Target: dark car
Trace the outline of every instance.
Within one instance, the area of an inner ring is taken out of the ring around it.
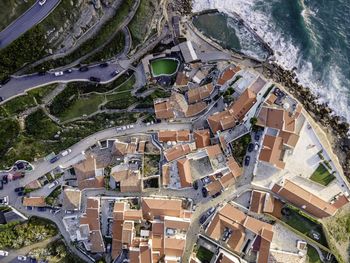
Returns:
[[[0,96],[0,102],[4,101],[3,100],[3,97]]]
[[[31,206],[27,206],[27,210],[33,210],[33,207]]]
[[[0,181],[0,190],[4,189],[3,188],[3,183],[4,182]]]
[[[221,191],[218,192],[211,197],[215,198],[221,195]]]
[[[36,263],[37,261],[35,257],[30,257],[30,263]]]
[[[4,175],[2,179],[2,182],[5,184],[9,183],[8,182],[8,176],[6,175]]]
[[[206,188],[202,188],[202,195],[205,199],[208,195],[208,192]]]
[[[80,68],[79,71],[81,72],[85,72],[89,70],[90,69],[86,66],[84,66]]]
[[[19,188],[15,188],[14,191],[17,192],[22,192],[24,189],[24,187],[17,187]]]
[[[100,82],[101,80],[102,79],[95,77],[91,76],[89,79],[91,80],[89,81]]]
[[[111,74],[112,77],[116,76],[120,73],[119,72],[117,69],[115,72],[114,70]]]
[[[41,212],[45,212],[46,210],[46,208],[44,207],[38,207],[38,209],[37,210]]]
[[[208,217],[207,214],[203,214],[200,218],[199,220],[200,224],[204,224]]]
[[[246,165],[247,167],[250,163],[250,156],[246,156],[244,160],[245,167]]]
[[[254,144],[253,143],[249,143],[248,148],[248,152],[252,152],[254,148]]]
[[[260,134],[261,133],[257,132],[254,137],[255,140],[258,141],[260,140]]]
[[[38,74],[40,76],[46,75],[46,71],[39,71]]]
[[[51,159],[50,158],[50,163],[54,163],[59,160],[60,157],[57,155],[56,156]]]
[[[25,192],[18,192],[18,194],[16,195],[20,196],[24,196],[25,194]]]
[[[72,73],[72,69],[68,69],[63,72],[65,73]]]
[[[198,190],[198,181],[197,180],[193,182],[193,188],[196,190]]]
[[[102,68],[104,68],[108,67],[108,63],[101,63],[99,66]]]

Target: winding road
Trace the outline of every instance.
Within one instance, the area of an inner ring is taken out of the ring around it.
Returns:
[[[0,33],[0,49],[4,48],[30,29],[35,25],[39,23],[51,13],[60,2],[62,0],[47,0],[45,4],[41,6],[38,1],[22,15],[8,26],[2,31]]]

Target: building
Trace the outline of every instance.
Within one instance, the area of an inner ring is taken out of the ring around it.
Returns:
[[[311,193],[299,186],[289,180],[285,180],[280,184],[275,184],[272,188],[272,192],[273,192],[284,200],[287,201],[309,213],[309,214],[318,218],[322,218],[332,216],[336,213],[338,209],[333,205],[323,200],[319,197]]]
[[[159,131],[158,134],[158,138],[159,142],[163,143],[172,142],[189,142],[191,138],[190,134],[191,136],[190,130],[180,130],[178,131],[167,130],[163,131]]]
[[[77,211],[81,209],[81,191],[78,189],[68,187],[66,188],[65,188],[62,195],[63,197],[63,201],[62,208],[66,211]]]
[[[210,146],[210,133],[209,129],[206,129],[202,130],[197,130],[193,132],[196,145],[197,148],[204,148],[208,146]]]
[[[119,188],[121,192],[140,192],[142,191],[141,176],[140,172],[141,171],[137,170],[130,169],[128,165],[119,165],[112,168],[110,176],[110,187],[113,189]]]
[[[104,186],[104,170],[102,169],[97,169],[96,164],[96,160],[94,156],[92,155],[85,155],[86,159],[81,161],[73,166],[77,179],[78,187],[80,190],[88,188],[103,188]]]
[[[195,50],[193,43],[190,41],[185,41],[187,42],[183,42],[178,45],[180,49],[182,55],[185,62],[186,63],[190,63],[199,61],[199,59]]]
[[[214,87],[212,83],[205,85],[200,87],[194,88],[189,89],[186,95],[190,104],[199,102],[210,97],[214,90]]]
[[[226,69],[225,70],[220,77],[217,82],[217,85],[221,85],[220,86],[224,85],[228,82],[231,81],[238,71],[239,72],[241,70],[240,67],[236,67],[231,65]]]
[[[213,133],[217,133],[217,132],[232,128],[241,122],[245,116],[249,111],[255,104],[257,100],[256,99],[256,94],[248,88],[244,93],[223,112],[216,113],[210,116],[207,121]]]
[[[272,225],[261,221],[247,215],[230,204],[226,204],[222,209],[217,212],[210,222],[206,231],[206,235],[217,241],[222,240],[226,243],[226,247],[238,254],[244,253],[245,254],[249,254],[253,253],[256,254],[256,263],[268,263],[270,247],[274,234]]]

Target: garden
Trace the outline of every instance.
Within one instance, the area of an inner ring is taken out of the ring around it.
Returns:
[[[324,186],[328,186],[335,178],[335,177],[332,172],[331,174],[326,166],[322,163],[319,164],[319,165],[312,175],[311,174],[310,180],[311,180]]]

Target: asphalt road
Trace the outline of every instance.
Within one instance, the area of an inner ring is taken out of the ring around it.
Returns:
[[[57,83],[65,83],[77,81],[89,81],[90,76],[97,77],[101,79],[101,83],[107,83],[113,80],[122,74],[129,65],[128,61],[121,61],[122,64],[124,62],[123,68],[120,64],[112,63],[108,64],[108,67],[103,68],[98,65],[88,66],[89,70],[85,72],[81,72],[78,68],[72,68],[72,73],[65,73],[60,76],[55,76],[54,71],[48,72],[44,75],[36,74],[29,75],[25,75],[20,77],[14,77],[7,83],[0,88],[0,97],[5,101],[13,97],[24,94],[27,90],[50,84]],[[116,70],[121,71],[118,75],[113,77],[111,73]]]
[[[46,16],[52,12],[61,0],[47,0],[45,4],[42,6],[39,5],[38,1],[29,9],[26,12],[13,22],[6,28],[0,32],[0,49],[5,47],[11,43],[35,25],[42,21]]]

